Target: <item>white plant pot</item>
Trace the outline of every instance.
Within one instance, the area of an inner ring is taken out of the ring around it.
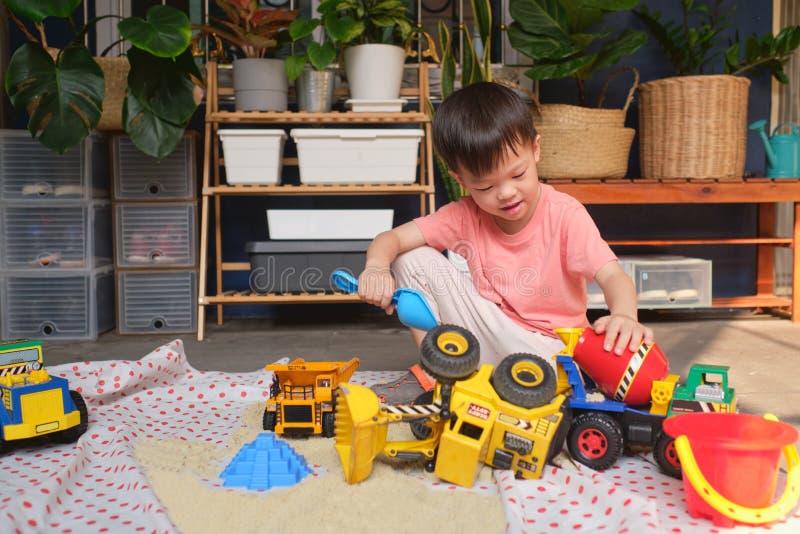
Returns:
[[[347,48],[344,53],[345,68],[351,99],[360,100],[393,100],[399,98],[405,59],[405,50],[398,46],[382,44],[365,44]]]
[[[255,58],[236,59],[233,70],[233,81],[236,100],[235,104],[236,110],[247,111],[286,111],[288,107],[288,80],[285,72],[284,59]]]

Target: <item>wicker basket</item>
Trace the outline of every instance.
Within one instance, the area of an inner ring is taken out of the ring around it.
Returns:
[[[625,66],[610,74],[598,99],[598,108],[593,108],[563,104],[540,104],[534,94],[530,95],[534,104],[535,123],[537,127],[570,127],[623,128],[628,109],[633,99],[635,91],[639,84],[639,73],[637,69]],[[615,77],[624,72],[631,72],[634,77],[633,82],[626,98],[623,108],[619,109],[606,109],[602,108],[609,84]]]
[[[122,130],[122,107],[126,94],[129,63],[126,57],[94,57],[95,61],[99,64],[105,78],[105,96],[103,100],[103,113],[97,126],[97,130]]]
[[[640,162],[643,178],[720,178],[743,177],[745,163],[749,80],[742,77],[727,75],[705,75],[666,78],[645,83],[640,86],[639,122],[640,136]]]
[[[612,127],[587,128],[542,126],[537,128],[541,138],[541,157],[537,167],[539,176],[543,178],[569,178],[576,179],[599,178],[623,178],[627,172],[630,149],[635,133],[634,128]]]
[[[626,176],[631,144],[635,134],[635,129],[624,127],[626,115],[639,81],[639,73],[634,67],[622,67],[609,75],[598,100],[599,107],[603,104],[609,83],[614,77],[624,72],[632,72],[634,79],[622,109],[591,108],[562,104],[541,104],[536,96],[516,84],[501,82],[523,91],[531,98],[533,119],[537,130],[541,137],[541,158],[537,166],[538,175],[543,178],[565,178],[578,179],[601,178],[620,178]]]

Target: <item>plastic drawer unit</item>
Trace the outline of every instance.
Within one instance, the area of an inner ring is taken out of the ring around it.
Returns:
[[[117,328],[120,334],[179,333],[197,331],[197,272],[193,271],[118,271],[117,276]]]
[[[629,271],[635,283],[639,308],[702,308],[711,307],[712,295],[712,261],[703,259],[664,255],[632,256],[626,258],[630,266]]]
[[[118,267],[192,267],[196,265],[196,206],[192,203],[136,203],[115,205],[116,258]]]
[[[587,309],[607,309],[603,293],[598,283],[595,281],[587,285]],[[631,264],[626,260],[624,256],[618,256],[618,261],[620,266],[627,275],[631,276]]]
[[[330,279],[332,272],[337,269],[345,269],[356,275],[360,274],[364,267],[366,252],[371,240],[312,240],[308,241],[271,241],[249,242],[245,245],[250,258],[251,269],[249,283],[252,290],[258,294],[297,292],[319,293],[333,291],[337,289]]]
[[[187,200],[195,198],[195,178],[196,170],[195,135],[185,135],[172,153],[161,160],[156,159],[141,152],[132,142],[128,136],[119,135],[112,137],[113,187],[114,200]]]
[[[273,185],[279,183],[283,167],[283,149],[287,135],[282,129],[220,129],[218,133],[222,143],[225,168],[226,183],[230,185],[248,184],[253,185]]]
[[[114,287],[113,268],[109,266],[92,271],[77,272],[64,270],[7,272],[0,276],[0,302],[3,339],[39,338],[94,340],[99,334],[114,327]]]
[[[420,129],[401,129],[397,128],[377,129],[316,129],[291,129],[290,134],[296,143],[298,156],[300,181],[307,184],[368,183],[386,183],[409,184],[416,181],[418,164],[419,144],[425,133]]]
[[[76,203],[69,204],[61,201],[54,202],[20,203],[3,206],[0,212],[0,269],[91,269],[112,263],[111,212],[108,202]]]
[[[109,197],[109,154],[107,137],[103,134],[95,133],[86,138],[81,144],[69,150],[64,154],[57,154],[30,137],[28,130],[0,130],[0,201],[37,200],[48,199],[75,200],[87,201]]]

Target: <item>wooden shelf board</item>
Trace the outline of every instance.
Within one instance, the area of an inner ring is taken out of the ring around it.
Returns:
[[[745,245],[749,244],[756,245],[766,245],[792,247],[792,238],[697,238],[695,239],[639,239],[619,240],[609,239],[608,242],[610,246],[657,246],[680,245]]]
[[[218,111],[207,114],[207,121],[218,123],[282,123],[286,124],[309,123],[327,123],[331,124],[338,123],[368,123],[387,124],[420,123],[430,122],[430,118],[426,113],[415,111],[391,113],[381,112],[354,112],[350,111],[336,112],[294,112],[288,111],[284,112],[240,111]]]
[[[563,179],[541,180],[559,190],[574,197],[584,204],[621,204],[734,203],[758,203],[790,201],[800,201],[800,179],[783,179],[749,178],[745,179],[715,180],[709,179],[676,179],[664,180],[642,179],[608,179],[604,180],[584,179]]]
[[[742,296],[728,297],[720,297],[712,299],[712,305],[716,308],[733,308],[756,307],[774,308],[791,307],[791,299],[768,294],[761,295]]]
[[[246,303],[257,304],[283,304],[306,303],[351,303],[360,302],[359,295],[339,293],[276,293],[260,294],[249,291],[227,291],[220,295],[210,295],[205,297],[205,304],[212,305],[223,304],[242,304]]]
[[[433,186],[422,185],[418,183],[411,184],[335,184],[265,185],[221,185],[204,188],[202,194],[207,196],[220,195],[325,195],[370,195],[434,193]]]

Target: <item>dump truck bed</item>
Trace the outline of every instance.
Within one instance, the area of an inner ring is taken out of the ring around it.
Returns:
[[[286,364],[270,364],[265,367],[266,370],[276,373],[280,382],[286,381],[296,385],[313,385],[317,376],[324,374],[330,374],[335,381],[330,387],[334,387],[339,383],[347,383],[361,361],[356,356],[347,361],[333,362],[307,362],[302,358],[298,358]]]

